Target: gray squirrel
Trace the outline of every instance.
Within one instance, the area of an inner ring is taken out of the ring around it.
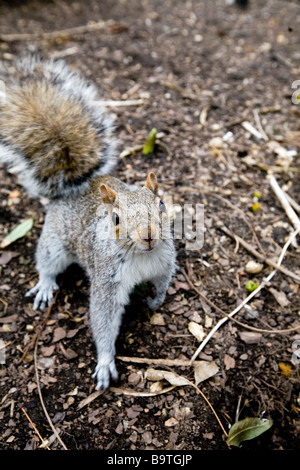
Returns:
[[[115,344],[125,307],[129,302],[129,295],[137,284],[148,281],[152,283],[157,291],[155,297],[145,299],[150,309],[156,309],[163,303],[166,293],[176,269],[176,256],[167,209],[158,196],[158,183],[154,172],[148,173],[144,187],[131,186],[109,175],[117,164],[117,145],[113,130],[113,120],[105,111],[94,103],[97,99],[97,88],[72,71],[63,61],[43,60],[31,57],[18,62],[14,76],[6,79],[5,99],[0,104],[0,162],[5,163],[19,177],[19,181],[32,196],[45,197],[50,200],[36,252],[36,265],[39,276],[38,283],[26,295],[35,297],[33,307],[43,309],[53,301],[53,292],[59,289],[55,278],[74,262],[79,263],[87,273],[90,283],[90,324],[97,351],[97,364],[94,375],[97,382],[96,389],[104,389],[109,386],[110,378],[117,379],[115,360]]]

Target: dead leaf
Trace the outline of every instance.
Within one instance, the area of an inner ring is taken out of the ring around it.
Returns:
[[[278,365],[281,371],[282,375],[288,378],[289,377],[290,377],[292,370],[292,365],[287,363],[280,362]]]
[[[213,376],[219,371],[219,368],[215,362],[216,361],[207,362],[209,361],[198,361],[197,364],[194,364],[194,369],[195,381],[196,385]]]
[[[192,321],[188,323],[188,328],[191,334],[193,334],[197,339],[200,343],[203,340],[206,335],[201,324],[200,326],[198,323]]]
[[[53,354],[55,349],[55,345],[50,345],[52,346],[43,346],[41,349],[41,351],[44,357],[48,357],[52,355]]]
[[[54,343],[59,341],[66,337],[66,333],[65,329],[61,327],[57,327],[54,331],[53,340]]]
[[[286,295],[283,291],[279,291],[274,288],[270,287],[269,290],[274,297],[275,299],[281,307],[285,307],[289,305],[290,301],[287,299]]]
[[[153,325],[163,326],[165,325],[165,321],[163,315],[160,313],[155,313],[151,316],[150,320],[150,324]]]
[[[7,252],[2,253],[0,257],[0,265],[7,265],[14,257],[19,256],[19,253],[11,251],[7,251]]]
[[[239,335],[242,341],[243,341],[247,344],[255,344],[260,342],[262,337],[262,334],[258,332],[254,332],[247,331],[243,332],[239,332]]]
[[[228,370],[235,368],[235,359],[232,357],[226,354],[225,353],[224,360],[225,369]]]
[[[180,376],[173,372],[149,368],[145,373],[145,378],[146,378],[151,381],[160,381],[164,379],[168,381],[171,385],[182,386],[187,385],[191,385],[190,381],[181,376]]]
[[[176,426],[179,422],[176,418],[173,417],[169,418],[169,419],[164,422],[166,423],[164,423],[166,427],[171,427]]]
[[[163,381],[155,381],[157,382],[153,382],[153,384],[151,384],[150,388],[150,392],[154,393],[158,393],[162,391],[163,389]]]

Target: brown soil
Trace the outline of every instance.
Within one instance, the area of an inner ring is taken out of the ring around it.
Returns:
[[[144,377],[149,364],[136,362],[136,358],[169,359],[171,365],[156,368],[173,371],[194,382],[193,367],[172,366],[173,359],[191,359],[200,342],[187,329],[191,321],[198,323],[207,334],[222,316],[218,308],[229,314],[248,295],[244,285],[250,280],[260,283],[272,270],[266,262],[259,274],[249,274],[246,270],[247,261],[257,259],[219,228],[220,221],[267,258],[278,259],[280,251],[292,229],[291,223],[267,181],[267,169],[271,166],[278,181],[299,204],[299,154],[277,155],[274,142],[289,150],[300,150],[299,106],[292,102],[293,82],[300,79],[299,26],[300,6],[297,2],[253,1],[247,10],[225,5],[225,1],[176,0],[50,1],[1,1],[0,8],[0,35],[26,33],[26,38],[0,37],[0,57],[13,69],[13,60],[22,53],[38,49],[44,57],[60,57],[97,83],[105,100],[143,100],[140,105],[113,108],[120,142],[120,151],[143,144],[149,131],[156,126],[161,143],[152,155],[144,156],[140,151],[121,159],[118,168],[120,179],[141,185],[149,168],[155,171],[163,188],[179,205],[202,203],[205,209],[205,235],[202,250],[187,250],[186,240],[176,240],[179,269],[161,312],[164,325],[153,324],[153,314],[148,313],[137,292],[127,310],[117,344],[118,356],[131,356],[129,363],[117,358],[119,377],[113,388],[94,399],[94,381],[91,377],[95,364],[95,351],[88,324],[88,284],[81,269],[73,265],[60,279],[61,289],[47,321],[43,323],[45,313],[35,312],[24,294],[36,280],[34,251],[44,218],[44,205],[25,194],[12,175],[0,168],[0,239],[25,218],[34,217],[34,227],[26,236],[0,252],[0,337],[5,346],[5,358],[0,366],[0,449],[38,449],[42,439],[50,439],[49,448],[61,450],[62,444],[53,435],[45,408],[67,449],[142,450],[227,450],[225,436],[210,407],[193,386],[179,386],[168,392],[147,396],[152,383]],[[227,432],[233,423],[246,417],[267,417],[273,420],[272,428],[257,438],[243,443],[241,448],[254,450],[297,449],[299,445],[299,365],[292,357],[299,340],[299,281],[278,271],[270,284],[258,294],[234,317],[245,325],[229,320],[212,337],[197,359],[218,365],[218,373],[198,385],[213,407]],[[38,37],[33,34],[73,28],[101,20],[106,22],[103,28],[81,34],[67,33]],[[300,277],[300,247],[289,246],[282,265]],[[260,124],[267,137],[257,138],[243,127],[242,122],[247,120],[258,130]],[[36,358],[32,347],[22,360],[24,351],[39,330]],[[255,190],[261,193],[259,210],[252,212]],[[44,409],[37,389],[36,366],[38,371]],[[271,332],[291,328],[289,333]],[[181,270],[187,272],[189,283]]]

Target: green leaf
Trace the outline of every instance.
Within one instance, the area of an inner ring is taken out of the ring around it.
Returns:
[[[260,435],[269,429],[273,425],[273,421],[271,419],[267,419],[253,418],[249,417],[235,423],[231,427],[226,441],[228,445],[237,446],[243,441],[252,439]]]
[[[15,241],[25,236],[28,231],[32,228],[33,224],[33,218],[30,218],[21,223],[12,230],[3,240],[0,246],[1,248],[5,248],[6,247]]]
[[[143,148],[143,153],[146,155],[153,153],[155,145],[156,137],[157,133],[157,129],[155,128],[153,128],[148,135],[145,144]]]
[[[258,288],[259,287],[259,283],[256,283],[251,280],[249,281],[248,281],[245,287],[248,292],[252,292]]]

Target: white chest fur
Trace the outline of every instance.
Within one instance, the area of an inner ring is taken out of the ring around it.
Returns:
[[[166,271],[170,269],[170,247],[166,243],[161,243],[152,251],[143,253],[136,252],[131,256],[126,259],[119,269],[117,279],[121,284],[121,288],[125,296],[130,294],[134,286],[142,282],[151,281],[165,275]]]

